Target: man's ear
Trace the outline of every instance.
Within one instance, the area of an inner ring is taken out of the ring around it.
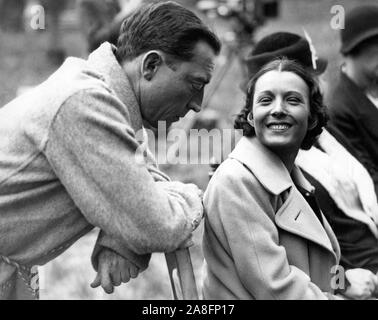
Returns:
[[[157,51],[148,51],[144,56],[142,62],[141,68],[143,78],[144,78],[148,81],[149,81],[153,78],[157,71],[159,67],[163,62],[163,59],[161,53]]]

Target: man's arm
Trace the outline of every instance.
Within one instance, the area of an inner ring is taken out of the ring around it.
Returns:
[[[98,265],[99,261],[98,254],[105,249],[110,250],[118,254],[136,266],[141,272],[145,270],[148,266],[149,261],[151,256],[150,254],[139,255],[135,253],[128,248],[127,243],[123,243],[111,236],[107,235],[102,231],[100,231],[99,235],[92,254],[91,259],[93,268],[98,272]],[[159,170],[155,158],[149,150],[147,141],[144,141],[145,153],[145,160],[147,167],[147,169],[155,182],[168,182],[170,181],[169,177]],[[114,253],[113,258],[116,259],[120,259],[120,257],[116,257]],[[108,256],[110,257],[113,255],[109,254]]]
[[[179,183],[155,182],[144,164],[138,163],[135,159],[135,153],[139,145],[135,138],[134,133],[127,121],[128,117],[127,111],[119,100],[104,89],[82,91],[69,98],[62,107],[51,126],[45,151],[47,157],[57,175],[71,197],[88,221],[119,241],[127,244],[129,249],[138,254],[144,254],[157,251],[162,252],[175,250],[193,232],[192,222],[202,216],[202,206],[197,187]]]

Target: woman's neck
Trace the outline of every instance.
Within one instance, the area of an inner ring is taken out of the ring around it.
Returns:
[[[264,145],[260,140],[256,138],[257,142],[267,148],[272,152],[278,156],[283,163],[287,169],[290,174],[293,169],[294,165],[299,149],[295,149],[294,151],[289,149],[290,148],[270,148]]]
[[[298,151],[298,150],[294,152],[292,150],[291,152],[286,150],[278,151],[273,151],[281,160],[287,169],[289,173],[291,173],[293,169],[296,157],[297,157]]]

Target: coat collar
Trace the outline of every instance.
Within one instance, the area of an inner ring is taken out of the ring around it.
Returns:
[[[290,188],[294,183],[300,186],[309,192],[313,192],[314,188],[303,176],[303,175],[298,167],[294,166],[291,176],[282,161],[271,151],[260,143],[258,141],[256,137],[242,137],[229,157],[237,160],[247,166],[263,186],[270,192],[275,195],[279,195],[284,191]]]
[[[313,194],[314,188],[305,178],[298,167],[294,166],[291,176],[283,163],[276,155],[264,146],[259,143],[255,137],[252,138],[242,137],[229,157],[237,160],[244,164],[253,174],[256,178],[268,191],[277,196],[286,190],[290,189],[289,196],[280,208],[275,215],[274,219],[277,225],[282,229],[311,241],[326,249],[338,260],[340,256],[340,251],[338,243],[332,230],[323,215],[323,225],[302,196],[295,186],[299,186],[309,192]]]
[[[372,103],[363,90],[359,87],[342,71],[340,73],[340,78],[339,87],[342,89],[343,95],[348,94],[345,97],[347,104],[348,102],[348,107],[352,105],[355,106],[354,111],[364,118],[368,119],[372,117],[377,117],[378,113],[377,107]],[[351,100],[355,102],[351,105]]]
[[[114,54],[115,47],[106,41],[97,49],[89,55],[88,62],[104,77],[106,82],[125,106],[126,106],[129,112],[131,124],[135,132],[136,132],[142,128],[143,123],[139,104],[126,73],[118,62]]]
[[[321,216],[322,224],[320,221],[304,198],[300,194],[296,188],[292,188],[287,199],[276,213],[274,218],[277,226],[286,231],[301,237],[319,245],[329,251],[334,257],[337,262],[340,257],[340,248],[335,235],[324,216]]]

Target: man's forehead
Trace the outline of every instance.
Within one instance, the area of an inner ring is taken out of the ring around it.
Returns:
[[[198,41],[196,45],[194,46],[193,53],[194,55],[193,60],[198,60],[206,64],[213,64],[215,59],[216,55],[213,48],[206,42],[204,41]]]
[[[190,77],[200,80],[206,83],[209,82],[212,77],[212,76],[214,69],[214,64],[200,64],[202,65],[197,65],[197,67],[193,68],[189,68],[189,72],[188,72]]]
[[[190,63],[192,67],[191,69],[192,73],[196,73],[201,75],[209,79],[210,79],[213,73],[215,66],[215,55],[211,56],[198,55],[194,56]]]

